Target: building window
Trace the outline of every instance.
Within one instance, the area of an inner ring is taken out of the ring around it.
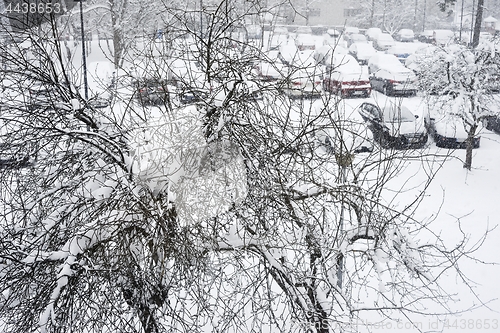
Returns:
[[[321,12],[319,8],[310,8],[309,11],[309,16],[312,17],[320,17],[320,14]]]
[[[344,9],[344,17],[353,17],[358,15],[362,13],[362,9],[360,8],[346,8],[348,9]]]

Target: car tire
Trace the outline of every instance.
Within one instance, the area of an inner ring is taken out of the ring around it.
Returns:
[[[382,148],[391,148],[391,141],[388,133],[384,132],[380,133],[379,141]]]
[[[383,87],[383,94],[387,96],[391,95],[389,94],[389,90],[385,84]]]

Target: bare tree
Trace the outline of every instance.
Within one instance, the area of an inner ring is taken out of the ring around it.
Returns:
[[[256,331],[287,332],[332,332],[340,326],[346,327],[365,311],[397,312],[411,319],[411,313],[424,313],[428,304],[443,304],[452,298],[441,286],[442,272],[452,269],[460,271],[458,258],[473,252],[465,240],[449,249],[437,236],[430,242],[419,241],[419,232],[431,231],[429,221],[415,220],[415,214],[434,175],[433,169],[418,186],[395,185],[390,183],[409,161],[426,159],[425,151],[386,150],[376,146],[372,152],[358,153],[353,126],[363,125],[352,121],[342,100],[326,95],[315,101],[291,98],[281,91],[288,85],[295,67],[277,82],[262,82],[253,76],[253,62],[264,58],[260,46],[234,37],[233,29],[242,25],[248,16],[261,14],[266,10],[255,3],[242,12],[237,2],[224,1],[208,11],[176,12],[170,8],[173,28],[186,34],[171,57],[157,57],[148,51],[137,55],[134,69],[149,73],[156,82],[156,106],[138,102],[136,86],[131,84],[133,70],[117,80],[116,103],[100,110],[82,98],[73,83],[75,70],[65,60],[64,51],[57,39],[32,35],[26,49],[17,43],[2,49],[1,55],[4,65],[4,104],[0,112],[2,152],[28,159],[28,163],[12,163],[0,169],[1,192],[0,239],[0,318],[4,332],[95,332],[109,331],[146,332]],[[317,140],[317,131],[326,129],[332,139],[326,147]],[[183,105],[180,98],[185,93],[200,94],[195,104]],[[402,192],[414,190],[416,195],[406,202],[394,201]],[[197,31],[192,24],[202,14],[204,31]],[[366,301],[354,296],[362,291],[367,295]]]

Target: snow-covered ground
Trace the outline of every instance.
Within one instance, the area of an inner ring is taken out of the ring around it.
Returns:
[[[471,279],[470,287],[466,285],[461,279],[453,274],[446,277],[448,283],[442,287],[451,293],[455,293],[460,301],[448,305],[451,310],[458,311],[478,306],[476,310],[466,311],[460,315],[439,318],[441,320],[425,318],[415,320],[421,324],[421,329],[448,332],[462,332],[473,333],[479,331],[494,332],[500,330],[500,286],[498,282],[500,275],[500,266],[493,264],[499,262],[500,244],[500,230],[496,228],[499,223],[500,204],[500,135],[484,130],[481,134],[481,148],[474,150],[473,169],[468,171],[462,167],[465,156],[465,150],[451,151],[439,148],[430,140],[428,150],[431,155],[449,155],[444,161],[427,191],[427,195],[416,212],[415,219],[420,220],[435,220],[432,225],[432,230],[451,246],[457,244],[462,237],[457,231],[458,222],[461,223],[462,230],[468,239],[470,248],[479,247],[473,256],[477,261],[470,258],[461,258],[463,275]],[[420,184],[428,177],[427,168],[436,168],[440,160],[409,161],[408,165],[387,187],[395,186],[407,182],[406,187]],[[383,324],[370,326],[374,332],[416,332],[404,317],[399,324],[388,320]],[[405,104],[422,110],[419,97],[405,99]],[[406,193],[398,193],[398,200],[404,201],[412,198],[405,198]],[[379,98],[385,98],[375,92],[372,96]],[[482,237],[488,231],[487,238],[482,243]],[[480,301],[485,302],[482,307]],[[468,288],[473,287],[473,292]]]

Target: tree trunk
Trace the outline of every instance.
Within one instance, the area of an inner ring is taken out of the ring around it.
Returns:
[[[472,160],[474,144],[474,139],[477,126],[475,123],[469,130],[467,133],[468,134],[466,142],[466,154],[465,163],[464,161],[463,167],[470,171],[472,166]]]
[[[483,10],[484,4],[484,0],[478,0],[478,4],[476,14],[473,36],[472,47],[475,48],[478,46],[481,29]]]
[[[371,8],[370,19],[370,27],[374,27],[374,22],[375,6],[375,0],[372,0]]]

